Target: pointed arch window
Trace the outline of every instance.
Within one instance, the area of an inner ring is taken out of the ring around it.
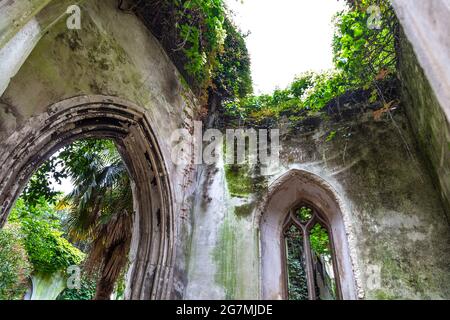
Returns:
[[[285,250],[281,250],[284,263],[285,297],[291,300],[334,300],[341,299],[341,294],[339,286],[336,258],[332,237],[330,225],[324,216],[312,206],[302,202],[301,204],[291,209],[283,226],[282,241],[285,245]]]

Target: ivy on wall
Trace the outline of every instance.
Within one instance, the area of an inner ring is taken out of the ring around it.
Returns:
[[[134,0],[130,9],[137,14],[159,41],[196,94],[201,98],[202,102],[206,104],[211,94],[215,95],[221,98],[233,96],[241,97],[251,92],[250,60],[242,33],[234,26],[230,19],[223,0]]]
[[[368,87],[373,85],[374,81],[385,79],[388,75],[395,75],[397,62],[396,45],[396,38],[398,34],[399,23],[391,6],[389,0],[354,0],[349,2],[350,9],[346,11],[338,13],[335,19],[335,33],[333,41],[333,46],[334,60],[336,67],[344,73],[346,80],[350,85],[362,87]]]
[[[347,2],[349,7],[334,17],[335,32],[332,45],[333,53],[334,69],[320,73],[312,72],[306,72],[298,76],[287,89],[276,89],[272,94],[267,94],[256,96],[252,95],[241,98],[229,99],[225,104],[225,115],[229,121],[240,124],[247,123],[269,126],[278,120],[282,116],[286,116],[293,122],[300,120],[324,108],[334,99],[351,91],[364,90],[369,92],[369,99],[371,103],[379,102],[381,107],[380,115],[394,107],[393,101],[388,101],[385,92],[390,90],[389,86],[395,83],[397,58],[396,49],[396,37],[398,30],[398,22],[394,12],[388,0],[356,0]]]

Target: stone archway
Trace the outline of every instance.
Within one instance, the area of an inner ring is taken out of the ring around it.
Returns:
[[[56,151],[65,145],[77,139],[94,137],[114,139],[116,143],[129,172],[133,192],[135,212],[135,220],[132,245],[130,254],[131,264],[129,271],[126,299],[170,299],[173,274],[174,248],[174,236],[172,198],[168,174],[158,143],[145,110],[127,101],[108,96],[80,96],[59,102],[49,107],[47,112],[31,119],[19,130],[10,135],[5,141],[0,143],[0,206],[0,227],[4,225],[11,208],[35,170]]]
[[[294,169],[289,171],[276,180],[270,187],[267,195],[256,215],[260,236],[260,282],[262,299],[285,299],[285,286],[283,272],[282,252],[283,248],[282,237],[283,224],[291,208],[303,202],[311,203],[326,216],[331,228],[331,236],[335,246],[336,261],[339,274],[339,283],[343,299],[357,299],[362,293],[358,289],[353,262],[347,237],[346,226],[344,222],[344,207],[342,202],[333,187],[320,177],[308,171]]]

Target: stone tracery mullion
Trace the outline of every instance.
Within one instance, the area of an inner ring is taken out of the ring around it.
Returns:
[[[303,239],[305,255],[305,260],[307,278],[308,290],[308,295],[310,300],[314,300],[316,299],[314,283],[314,271],[312,265],[312,260],[311,249],[309,233],[308,229],[305,228],[303,234]]]
[[[308,289],[308,295],[310,300],[316,300],[317,298],[315,289],[314,272],[312,253],[310,238],[310,234],[313,227],[317,224],[319,224],[323,227],[329,232],[329,226],[327,222],[321,218],[317,211],[309,206],[305,206],[313,212],[310,219],[303,223],[297,218],[295,209],[289,211],[289,217],[283,228],[285,231],[293,225],[298,229],[301,234],[303,238],[302,240],[303,242],[306,272],[307,277],[306,277]]]
[[[316,211],[313,209],[313,214],[311,218],[305,223],[301,223],[297,218],[295,214],[296,210],[290,210],[288,222],[284,225],[284,230],[287,230],[290,226],[294,225],[299,230],[303,237],[302,242],[303,240],[304,253],[306,270],[305,270],[307,277],[306,277],[308,289],[308,296],[310,300],[315,300],[316,298],[314,280],[314,271],[312,265],[312,255],[311,250],[310,239],[309,234],[311,227],[315,222]]]

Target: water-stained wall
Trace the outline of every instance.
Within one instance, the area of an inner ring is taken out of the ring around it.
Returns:
[[[190,258],[191,263],[188,288],[196,289],[187,293],[192,297],[211,297],[249,299],[261,296],[260,271],[260,252],[258,210],[266,195],[268,186],[279,177],[293,169],[305,170],[321,178],[333,188],[342,201],[346,229],[358,297],[373,299],[411,298],[415,299],[450,298],[450,274],[448,267],[450,260],[450,234],[444,206],[424,158],[418,148],[407,118],[404,113],[405,105],[376,121],[373,112],[377,105],[364,102],[367,97],[358,102],[350,96],[341,100],[333,113],[309,118],[299,123],[281,122],[281,165],[273,175],[261,176],[259,168],[239,167],[222,165],[204,170],[198,187],[202,192],[197,195],[196,202],[199,206],[194,214],[196,222]],[[200,282],[202,273],[209,281]],[[212,276],[210,272],[214,274],[215,284],[211,285]],[[204,254],[202,248],[208,248],[208,254]]]
[[[361,98],[340,100],[335,112],[297,122],[281,121],[281,164],[270,176],[262,175],[259,167],[225,165],[222,161],[212,166],[175,165],[171,160],[170,133],[179,128],[191,130],[198,110],[195,99],[158,43],[136,17],[117,10],[117,1],[80,1],[82,10],[81,30],[68,30],[62,15],[65,2],[37,0],[28,2],[8,1],[5,8],[16,23],[6,19],[0,25],[0,57],[8,57],[0,62],[0,89],[5,90],[0,99],[0,151],[9,151],[2,143],[27,126],[30,119],[48,112],[50,105],[73,96],[106,95],[119,97],[145,109],[159,144],[168,172],[173,200],[176,263],[168,266],[174,273],[171,298],[229,298],[248,299],[261,298],[260,214],[259,210],[272,183],[291,169],[305,170],[325,180],[340,198],[357,294],[359,298],[450,298],[450,240],[446,202],[448,198],[448,127],[425,79],[413,58],[405,59],[404,81],[411,97],[396,110],[376,121],[373,114],[374,107]]]
[[[402,97],[405,102],[405,109],[411,124],[416,139],[429,167],[429,171],[432,175],[436,186],[439,190],[447,211],[448,218],[450,223],[450,124],[447,119],[445,113],[438,100],[433,89],[424,73],[423,69],[417,60],[414,50],[411,44],[402,32],[399,44],[400,52],[399,69],[402,85]]]

